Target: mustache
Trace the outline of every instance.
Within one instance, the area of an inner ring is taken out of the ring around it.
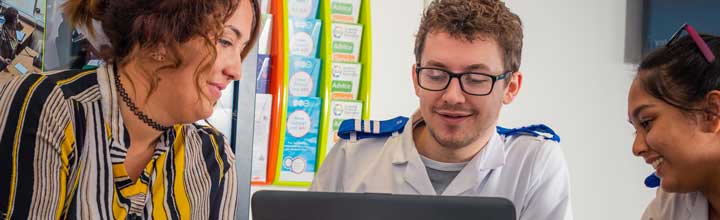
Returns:
[[[477,112],[476,110],[460,105],[452,105],[444,104],[446,105],[437,106],[432,108],[433,111],[438,112],[460,112],[469,113],[473,114]]]

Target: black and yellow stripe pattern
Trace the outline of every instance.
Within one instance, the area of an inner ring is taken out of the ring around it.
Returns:
[[[211,128],[197,125],[177,125],[162,135],[151,161],[135,182],[129,179],[123,163],[129,146],[129,139],[121,118],[111,70],[109,66],[101,66],[98,70],[84,71],[72,70],[49,74],[30,74],[11,80],[0,85],[0,219],[231,219],[235,216],[237,183],[234,165],[234,155],[221,134]]]

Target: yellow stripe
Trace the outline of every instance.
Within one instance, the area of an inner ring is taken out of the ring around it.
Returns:
[[[43,81],[47,77],[43,75],[35,81],[29,89],[25,98],[24,99],[17,125],[13,148],[12,159],[12,171],[11,178],[10,182],[11,184],[8,203],[7,213],[4,214],[8,216],[12,214],[14,203],[16,186],[17,178],[17,162],[18,156],[20,135],[22,127],[24,123],[25,112],[27,108],[28,102],[30,97],[34,92],[39,83]]]
[[[126,198],[132,197],[132,196],[140,194],[144,194],[148,193],[148,185],[140,180],[140,175],[134,182],[134,183],[129,186],[120,190],[121,194]],[[128,176],[126,168],[124,164],[114,164],[113,167],[114,177],[118,178],[121,177],[126,177]],[[152,166],[152,162],[146,165],[146,169]]]
[[[125,168],[124,164],[112,164],[113,174],[115,178],[128,177],[128,175]]]
[[[143,171],[144,171],[147,176],[151,176],[152,172],[154,168],[154,163],[150,162],[151,163],[148,163]]]
[[[143,194],[147,192],[147,188],[148,188],[147,184],[143,183],[139,178],[135,181],[135,183],[125,188],[121,189],[121,193],[127,198],[143,193]]]
[[[106,132],[107,134],[107,138],[108,140],[112,139],[112,136],[111,129],[108,123],[105,123]]]
[[[79,78],[89,74],[95,72],[95,70],[87,70],[89,71],[82,72],[73,76],[73,77],[63,80],[58,81],[56,84],[57,85],[63,85],[78,79]]]
[[[152,189],[153,209],[152,211],[153,219],[167,219],[168,217],[167,213],[165,209],[165,197],[166,193],[165,184],[165,178],[164,169],[167,158],[167,154],[162,154],[156,159],[157,166],[155,167],[156,171],[156,178],[152,185]]]
[[[185,172],[185,139],[182,126],[175,126],[176,133],[176,137],[173,144],[174,148],[174,153],[175,163],[174,165],[176,173],[174,179],[174,194],[179,215],[180,219],[190,219],[190,215],[191,209],[185,186],[184,176]]]
[[[75,181],[73,185],[72,191],[71,191],[70,195],[74,195],[78,187],[80,174],[80,169],[78,169],[76,173],[76,176]],[[67,219],[67,215],[69,210],[70,205],[66,206],[64,211],[65,215],[63,218],[63,219]],[[83,167],[83,165],[82,161],[80,161],[77,167]],[[69,198],[72,199],[65,202],[69,202],[74,198]]]
[[[65,139],[61,145],[61,159],[63,163],[65,169],[67,172],[67,167],[69,164],[69,156],[72,150],[73,150],[73,146],[75,142],[75,136],[73,130],[73,125],[69,122],[64,130],[64,135]]]
[[[123,207],[120,204],[118,196],[117,188],[113,186],[114,190],[113,199],[113,203],[112,207],[113,215],[114,219],[126,219],[127,215],[127,210]]]
[[[61,219],[65,204],[66,200],[67,182],[67,176],[69,175],[68,164],[69,166],[69,161],[68,157],[73,148],[73,145],[75,142],[72,123],[71,125],[69,122],[65,129],[64,134],[65,139],[61,145],[61,151],[62,169],[60,175],[60,183],[59,201],[57,205],[56,212],[56,219]]]
[[[77,191],[78,184],[80,181],[80,169],[78,169],[75,175],[75,184],[74,182],[73,187],[71,190],[70,195],[75,195],[75,191]],[[63,218],[63,219],[67,219],[68,210],[70,210],[70,206],[69,205],[65,205],[65,210],[62,212],[66,214],[65,215]],[[80,162],[77,166],[78,167],[83,167],[83,163],[81,159]],[[70,197],[70,200],[64,202],[70,204],[71,201],[76,198]]]
[[[213,135],[210,135],[211,139],[215,152],[216,159],[219,165],[220,175],[219,181],[222,181],[224,174],[223,169],[224,163],[221,159],[219,152],[219,147]]]

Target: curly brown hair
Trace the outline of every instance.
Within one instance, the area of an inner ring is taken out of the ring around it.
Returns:
[[[111,0],[68,0],[63,6],[65,15],[73,26],[84,26],[93,34],[93,19],[100,21],[103,31],[109,39],[111,46],[110,51],[102,56],[106,61],[119,65],[126,63],[131,58],[138,56],[148,56],[146,52],[150,50],[165,49],[167,60],[165,64],[156,70],[167,68],[179,68],[183,63],[181,54],[183,51],[181,45],[197,37],[204,39],[205,45],[210,54],[196,69],[194,76],[198,84],[196,89],[200,90],[199,79],[201,75],[209,71],[217,57],[214,40],[220,36],[224,24],[238,8],[241,1],[249,1],[252,5],[254,16],[248,44],[242,52],[242,58],[246,56],[253,47],[259,33],[260,12],[258,0]],[[157,82],[153,79],[150,86],[151,90],[148,96],[153,92]]]
[[[444,32],[457,39],[461,39],[470,42],[482,38],[488,38],[496,40],[503,51],[504,57],[504,66],[505,70],[515,72],[519,70],[521,59],[523,32],[522,23],[519,17],[508,9],[502,1],[498,0],[434,0],[426,10],[422,18],[416,38],[414,51],[417,63],[420,63],[427,36],[429,33],[440,32]]]

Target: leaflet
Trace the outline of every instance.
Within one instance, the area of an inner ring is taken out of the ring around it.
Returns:
[[[309,58],[301,56],[291,56],[289,62],[289,70],[288,87],[290,96],[305,96],[316,97],[318,92],[319,78],[320,72],[321,60],[316,58]]]
[[[332,23],[332,60],[336,62],[358,62],[360,53],[363,30],[362,25],[337,23]]]
[[[288,100],[288,114],[286,124],[286,131],[284,145],[282,153],[280,157],[281,163],[279,178],[280,181],[302,182],[311,182],[314,175],[316,163],[319,127],[321,99],[317,97],[290,97]]]
[[[319,0],[287,0],[287,4],[288,16],[290,17],[308,19],[314,19],[317,17],[317,13],[319,4]]]
[[[332,73],[331,90],[331,99],[336,100],[356,100],[358,97],[358,93],[361,75],[362,65],[359,63],[342,63],[334,62],[331,69]]]
[[[359,14],[361,5],[361,0],[330,0],[330,9],[331,19],[333,22],[354,23],[358,23]]]
[[[340,138],[336,135],[343,120],[350,119],[360,119],[362,115],[362,110],[363,104],[361,101],[347,100],[332,100],[330,110],[330,126],[328,126],[328,138],[325,152],[324,152],[323,156],[326,156],[337,142]]]
[[[252,182],[266,182],[267,178],[268,156],[269,143],[270,121],[271,117],[272,95],[270,94],[257,94],[255,101],[255,114],[254,127],[253,140],[252,163]]]
[[[288,29],[290,49],[290,55],[297,55],[309,57],[317,57],[319,44],[321,27],[322,23],[321,20],[313,19],[308,20],[300,19],[289,19],[288,24]]]

